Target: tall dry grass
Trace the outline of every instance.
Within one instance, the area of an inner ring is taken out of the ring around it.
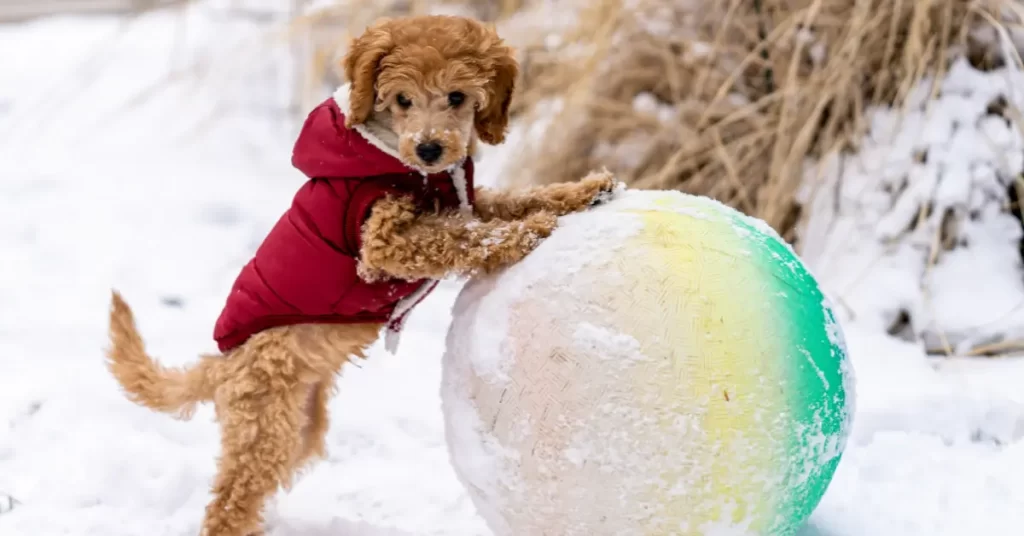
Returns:
[[[864,109],[871,104],[900,105],[912,87],[929,74],[941,75],[954,54],[969,53],[977,62],[994,61],[975,28],[1019,19],[1019,0],[592,0],[573,31],[563,37],[560,49],[546,51],[545,58],[533,58],[534,77],[521,95],[521,106],[530,107],[553,96],[563,101],[530,166],[521,168],[513,183],[546,183],[573,179],[604,165],[638,188],[672,188],[713,197],[763,219],[789,238],[800,215],[796,196],[808,157],[848,148],[864,129]]]

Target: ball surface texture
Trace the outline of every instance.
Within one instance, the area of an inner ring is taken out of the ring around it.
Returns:
[[[701,535],[793,535],[822,499],[845,448],[853,414],[854,379],[840,328],[825,297],[798,257],[770,227],[713,200],[672,191],[625,191],[593,209],[561,218],[558,229],[523,261],[499,273],[469,280],[456,301],[443,364],[442,403],[453,464],[478,510],[497,536]]]

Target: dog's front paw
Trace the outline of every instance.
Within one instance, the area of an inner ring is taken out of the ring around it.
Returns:
[[[548,212],[537,212],[529,216],[520,222],[516,222],[511,225],[513,229],[512,234],[517,235],[516,241],[520,244],[520,257],[524,257],[528,254],[553,233],[558,223],[558,218],[555,214]]]
[[[586,207],[593,207],[607,202],[614,198],[615,193],[625,188],[625,184],[616,179],[613,173],[605,169],[592,172],[578,182],[581,187],[586,193],[589,199]]]

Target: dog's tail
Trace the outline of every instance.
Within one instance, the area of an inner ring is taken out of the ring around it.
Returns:
[[[182,419],[188,419],[193,413],[197,403],[212,400],[216,384],[211,377],[214,368],[219,359],[212,357],[204,357],[197,363],[186,368],[168,368],[162,366],[146,353],[143,341],[138,332],[131,309],[118,292],[114,291],[112,295],[109,330],[111,346],[106,350],[108,368],[127,393],[128,398],[138,404],[159,411],[173,414]]]

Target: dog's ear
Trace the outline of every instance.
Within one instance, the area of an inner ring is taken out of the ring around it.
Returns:
[[[349,103],[350,109],[342,111],[346,114],[346,126],[350,127],[367,121],[374,107],[376,95],[375,84],[380,62],[393,48],[394,44],[389,25],[387,20],[380,20],[359,37],[353,39],[343,60],[345,74],[350,83]]]
[[[493,62],[495,73],[486,87],[487,95],[487,106],[477,112],[475,118],[475,128],[480,139],[486,143],[494,145],[504,142],[509,119],[509,110],[519,72],[518,64],[514,57],[512,49],[501,42],[495,34],[496,43],[487,52]]]

